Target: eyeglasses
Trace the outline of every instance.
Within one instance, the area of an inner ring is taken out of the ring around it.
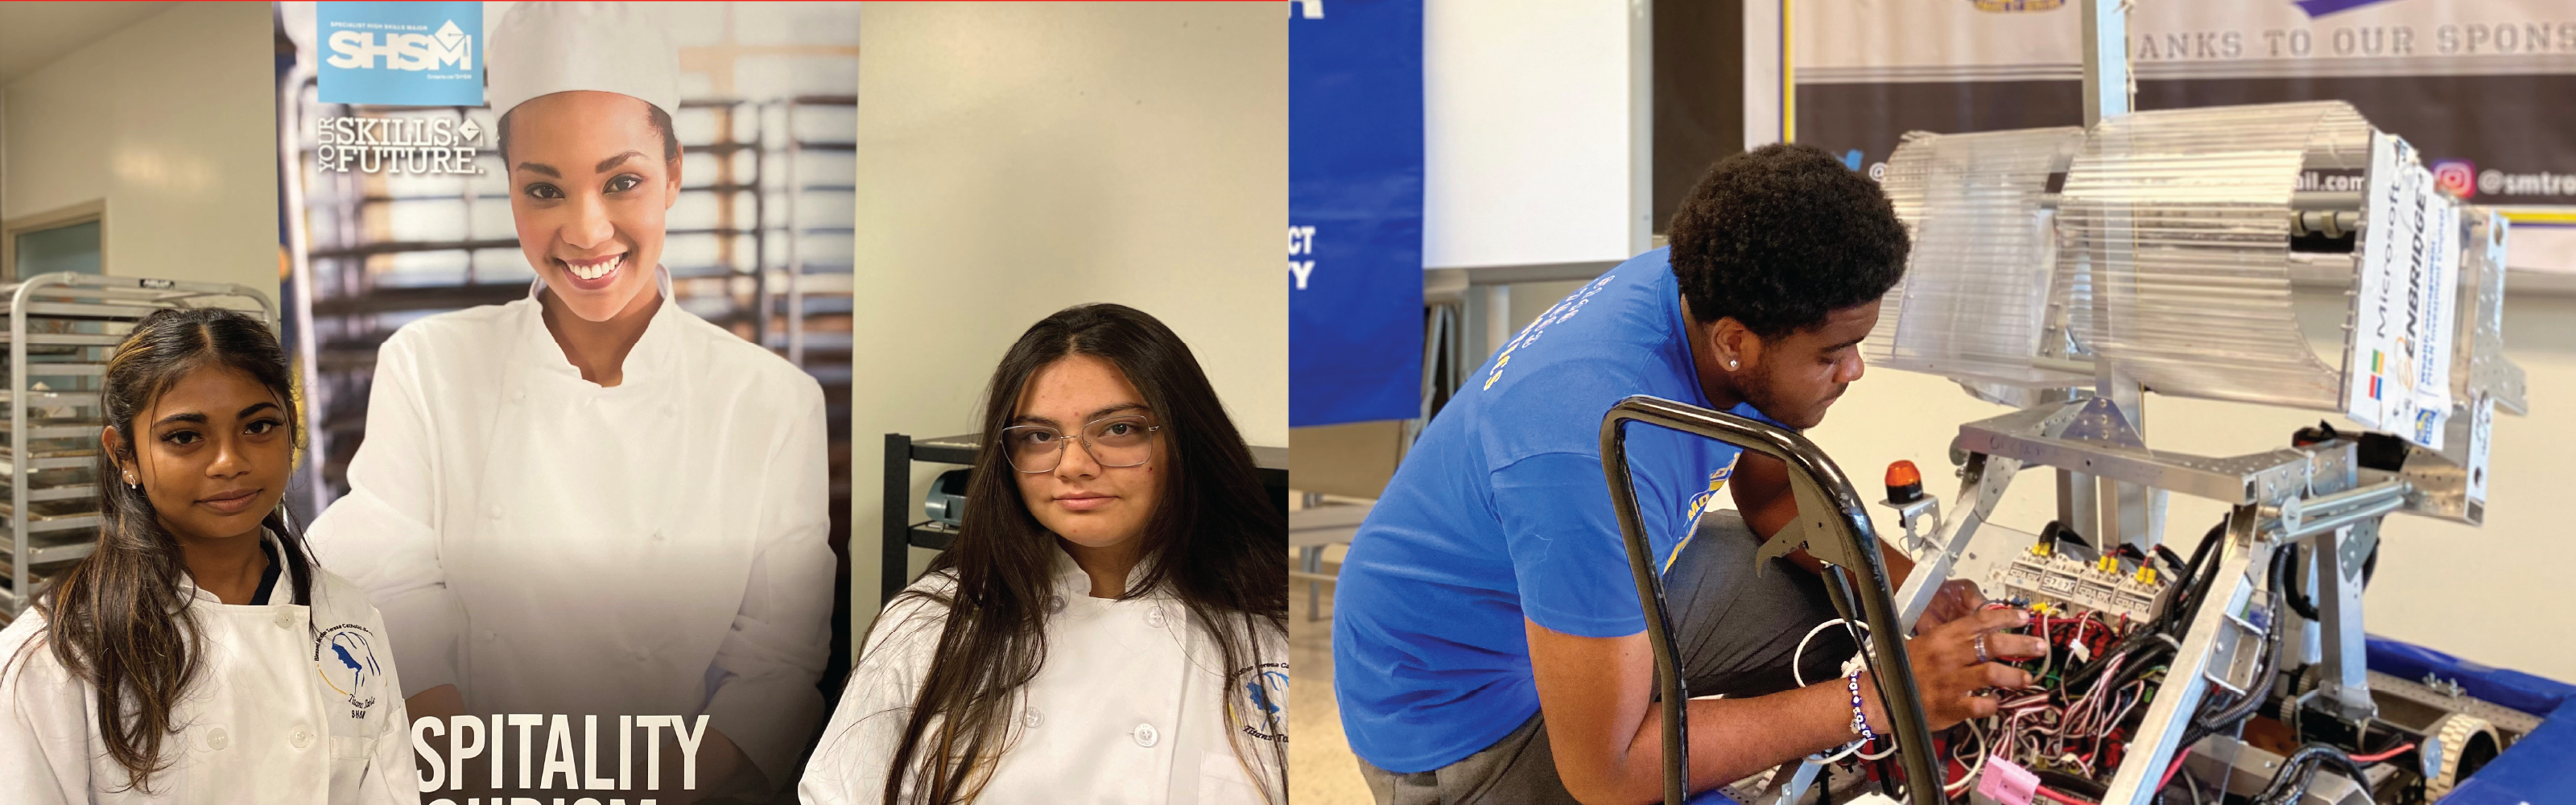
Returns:
[[[1001,444],[1012,466],[1021,473],[1045,473],[1057,469],[1065,452],[1067,442],[1077,440],[1083,442],[1092,460],[1104,467],[1119,468],[1139,466],[1151,459],[1151,435],[1161,427],[1148,424],[1148,417],[1131,415],[1104,418],[1085,423],[1079,436],[1068,436],[1053,426],[1027,425],[1005,427]]]

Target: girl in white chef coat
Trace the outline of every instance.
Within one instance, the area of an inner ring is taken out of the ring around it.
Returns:
[[[147,315],[117,349],[105,370],[99,404],[106,418],[97,468],[102,524],[94,549],[36,593],[32,607],[0,634],[0,803],[417,803],[405,712],[383,624],[361,590],[312,564],[278,504],[290,480],[297,428],[287,359],[266,324],[234,311],[172,308]]]
[[[518,3],[497,23],[486,48],[488,91],[518,244],[538,279],[525,299],[426,317],[400,327],[377,352],[362,442],[346,471],[351,490],[316,518],[311,535],[318,556],[369,591],[402,647],[410,709],[423,715],[564,714],[616,725],[623,716],[707,716],[694,767],[699,794],[761,799],[793,780],[791,769],[825,714],[817,684],[827,657],[833,581],[823,392],[814,378],[767,349],[680,308],[662,266],[666,213],[680,197],[685,159],[671,117],[679,108],[677,53],[650,7],[610,3]],[[500,787],[536,798],[541,787],[524,766]],[[449,783],[482,780],[488,751]],[[678,764],[664,764],[663,792],[682,785]]]
[[[1284,801],[1286,552],[1284,517],[1261,488],[1250,453],[1185,344],[1156,319],[1128,307],[1101,304],[1066,308],[1031,327],[1009,351],[990,382],[962,528],[952,547],[880,614],[800,786],[805,803],[1107,802],[1217,805]]]

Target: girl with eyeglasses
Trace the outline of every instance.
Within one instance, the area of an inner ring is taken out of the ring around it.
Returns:
[[[1119,802],[1278,803],[1285,801],[1286,695],[1286,533],[1284,516],[1263,491],[1248,449],[1185,344],[1159,321],[1129,307],[1100,303],[1061,310],[1031,327],[1006,354],[987,391],[979,451],[957,540],[879,615],[799,789],[805,803]]]

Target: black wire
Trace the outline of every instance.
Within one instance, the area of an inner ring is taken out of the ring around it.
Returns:
[[[2304,561],[2305,551],[2300,544],[2288,544],[2281,547],[2282,554],[2292,557],[2290,570],[2277,578],[2276,582],[2283,591],[2284,599],[2290,609],[2308,621],[2321,621],[2321,615],[2305,587],[2305,570],[2309,563]]]
[[[2290,571],[2289,552],[2280,551],[2273,554],[2269,569],[2273,583],[2270,592],[2270,617],[2267,625],[2265,642],[2255,675],[2247,684],[2242,695],[2210,712],[2212,699],[2204,699],[2201,715],[2194,720],[2213,732],[2226,730],[2251,715],[2262,703],[2280,669],[2286,633],[2286,618],[2282,617],[2283,597],[2282,578]]]
[[[2380,548],[2385,540],[2373,542],[2371,551],[2367,556],[2363,563],[2361,581],[2362,588],[2366,591],[2375,572],[2375,568],[2380,554]]]
[[[2313,621],[2321,620],[2318,609],[2304,585],[2304,573],[2294,575],[2295,582],[2289,589],[2288,605],[2303,618]],[[2361,579],[2362,588],[2366,590],[2374,574],[2382,542],[2374,542],[2371,551],[2363,561]],[[2294,544],[2285,546],[2283,550],[2295,550],[2304,558],[2306,548]],[[2304,560],[2294,563],[2303,569],[2308,565]]]
[[[2077,775],[2051,769],[2030,769],[2031,773],[2051,789],[2063,793],[2075,794],[2099,801],[2107,794],[2107,787],[2100,783]]]
[[[2186,561],[2178,554],[2164,544],[2160,543],[2153,548],[2158,558],[2167,565],[2168,574],[2178,580],[2186,578],[2188,574]]]
[[[2200,601],[2214,584],[2218,564],[2212,557],[2229,522],[2223,518],[2202,537],[2175,583],[2178,587],[2173,598],[2159,615],[2136,629],[2105,657],[2128,652],[2134,659],[2158,651],[2172,650],[2173,646],[2160,639],[2158,635],[2175,636],[2192,621]],[[2091,663],[2061,680],[2060,689],[2079,693],[2099,674],[2106,663]],[[2154,664],[2134,660],[2127,665],[2142,674]]]
[[[2304,746],[2282,761],[2281,767],[2270,784],[2254,801],[2260,805],[2290,805],[2301,800],[2313,783],[2316,774],[2322,766],[2332,765],[2356,785],[2367,789],[2368,780],[2358,764],[2341,750],[2326,744],[2311,743]]]
[[[2201,605],[2215,582],[2219,565],[2216,548],[2229,524],[2227,517],[2218,522],[2203,537],[2186,568],[2192,586],[2184,591],[2189,599],[2165,614],[2179,616],[2171,620],[2159,618],[2160,628],[2176,625],[2186,626],[2194,620]]]

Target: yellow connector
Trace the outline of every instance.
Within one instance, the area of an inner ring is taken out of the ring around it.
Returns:
[[[2100,571],[2110,575],[2117,575],[2118,571],[2118,559],[2114,556],[2101,556],[2097,563],[2097,567]]]
[[[2134,576],[2135,580],[2142,584],[2153,586],[2156,582],[2157,576],[2154,566],[2142,566]]]
[[[2032,544],[2030,551],[2034,556],[2045,557],[2051,556],[2053,552],[2052,543],[2044,542],[2041,542]]]

